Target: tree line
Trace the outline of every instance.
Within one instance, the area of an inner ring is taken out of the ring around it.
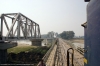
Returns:
[[[54,38],[59,37],[65,39],[72,39],[75,35],[74,31],[63,31],[62,33],[58,34],[57,32],[51,31],[46,34],[41,36],[44,38],[44,37],[47,38]]]
[[[74,31],[62,31],[64,32],[60,33],[60,37],[64,39],[72,39],[75,35]]]

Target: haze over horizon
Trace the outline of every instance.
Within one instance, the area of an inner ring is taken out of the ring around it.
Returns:
[[[46,34],[50,31],[59,32],[57,33],[62,33],[64,31],[74,31],[76,36],[83,36],[84,34],[84,28],[80,25],[83,24],[85,21],[86,23],[86,9],[87,3],[83,1],[85,0],[18,0],[20,1],[16,0],[0,0],[1,1],[0,4],[0,14],[5,13],[17,13],[19,12],[25,15],[40,25],[40,28],[41,34]]]

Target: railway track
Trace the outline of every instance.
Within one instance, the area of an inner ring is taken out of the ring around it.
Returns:
[[[47,66],[67,66],[67,51],[70,47],[71,49],[70,45],[69,45],[65,42],[66,41],[62,39],[58,39],[57,43],[52,46],[46,54],[43,59],[44,59],[45,62]],[[74,61],[73,60],[74,66],[84,66],[83,57],[84,59],[83,55],[82,55],[77,51],[74,49],[74,60],[73,58]],[[73,57],[69,56],[70,58],[70,63],[72,64],[71,60],[72,58]]]
[[[59,60],[58,65],[59,66],[67,66],[66,60],[67,62],[66,58],[66,54],[65,51],[62,46],[63,45],[59,45],[62,43],[59,43],[58,46],[59,47],[58,50],[59,50],[58,53],[59,56],[57,57],[59,57],[58,62]]]
[[[75,48],[72,43],[71,45],[70,42],[69,42],[65,40],[62,40],[66,43],[69,43],[67,45],[71,46],[73,48],[77,51],[82,55],[84,55],[84,49],[80,47]]]
[[[83,55],[82,55],[74,49],[74,66],[84,66],[83,57],[84,59]],[[67,57],[67,51],[69,47],[70,49],[70,47],[64,40],[60,39],[61,43],[62,46],[65,52],[65,53]],[[71,58],[70,57],[70,59],[71,59]]]

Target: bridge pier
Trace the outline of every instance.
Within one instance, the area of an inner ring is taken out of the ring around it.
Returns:
[[[48,43],[52,43],[53,41],[53,39],[47,39]]]
[[[0,64],[2,64],[6,63],[7,59],[7,49],[0,49]]]
[[[32,42],[32,46],[42,46],[42,43],[43,39],[31,39],[30,41]]]
[[[5,64],[7,60],[7,49],[10,48],[17,46],[17,43],[16,42],[10,43],[12,42],[5,42],[1,41],[0,44],[0,64]]]

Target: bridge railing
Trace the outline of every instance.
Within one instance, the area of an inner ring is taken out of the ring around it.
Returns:
[[[46,63],[50,54],[54,47],[56,43],[56,40],[53,41],[55,42],[53,42],[51,47],[50,48],[47,52],[42,59],[44,62],[45,63]],[[39,66],[40,62],[36,65]]]

